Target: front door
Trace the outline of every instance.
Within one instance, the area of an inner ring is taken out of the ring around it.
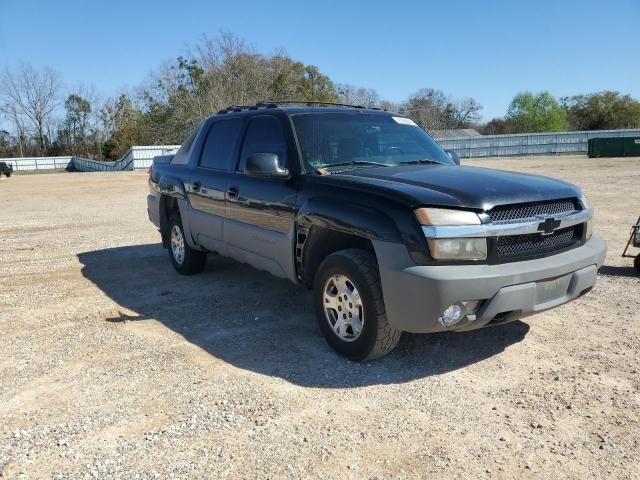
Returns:
[[[273,115],[261,115],[250,119],[244,136],[239,160],[235,173],[231,174],[227,190],[226,217],[224,228],[224,240],[230,256],[280,277],[295,279],[294,242],[295,238],[294,223],[296,199],[296,190],[290,181],[282,179],[249,177],[244,174],[244,166],[248,156],[257,153],[273,153],[278,155],[281,167],[291,168],[290,150],[287,146],[283,120]]]

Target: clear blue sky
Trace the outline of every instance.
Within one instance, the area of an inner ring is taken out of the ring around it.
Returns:
[[[0,68],[26,62],[38,67],[47,65],[58,71],[66,85],[93,85],[104,97],[142,84],[163,61],[174,59],[205,34],[213,37],[220,29],[236,33],[257,50],[268,54],[281,47],[295,59],[316,65],[334,80],[374,88],[385,98],[398,102],[422,87],[435,87],[457,97],[472,96],[484,106],[484,119],[503,115],[513,94],[525,90],[548,90],[557,97],[606,89],[618,90],[640,99],[640,0],[578,1],[428,1],[424,0],[366,1],[219,1],[161,0],[152,1],[0,0]]]

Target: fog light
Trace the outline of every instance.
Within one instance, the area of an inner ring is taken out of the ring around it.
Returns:
[[[469,316],[469,320],[475,320],[475,314],[481,301],[463,301],[461,302],[457,302],[446,308],[442,313],[438,320],[444,327],[452,327],[466,316]]]
[[[454,325],[460,321],[465,314],[465,310],[463,306],[460,302],[458,302],[448,307],[443,311],[439,320],[442,325],[446,327],[450,327]]]

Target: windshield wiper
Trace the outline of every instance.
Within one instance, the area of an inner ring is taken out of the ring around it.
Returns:
[[[371,161],[357,160],[352,160],[348,161],[335,163],[332,163],[320,166],[319,168],[330,168],[335,166],[356,165],[370,165],[383,166],[387,167],[391,165],[390,164],[378,162]]]
[[[417,164],[443,164],[443,162],[435,161],[437,160],[425,159],[419,159],[417,160],[411,160],[399,162],[397,163],[398,165]]]

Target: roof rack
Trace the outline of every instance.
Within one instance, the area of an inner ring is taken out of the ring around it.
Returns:
[[[257,106],[267,105],[271,106],[290,105],[306,105],[329,106],[335,106],[352,108],[363,109],[381,110],[380,108],[374,107],[368,107],[361,105],[357,105],[334,102],[316,101],[287,100],[286,100],[271,100],[267,101],[257,102]]]
[[[274,108],[278,106],[275,104],[270,104],[261,102],[255,105],[233,105],[220,110],[216,113],[223,114],[233,112],[238,112],[250,110],[257,110],[261,108]]]
[[[220,110],[216,113],[220,114],[224,114],[233,112],[237,112],[270,108],[276,108],[283,105],[302,105],[325,106],[334,106],[361,109],[381,110],[380,108],[374,107],[367,107],[360,105],[354,105],[334,102],[312,101],[284,100],[276,100],[274,101],[270,100],[268,101],[263,101],[259,102],[254,105],[233,105]]]

